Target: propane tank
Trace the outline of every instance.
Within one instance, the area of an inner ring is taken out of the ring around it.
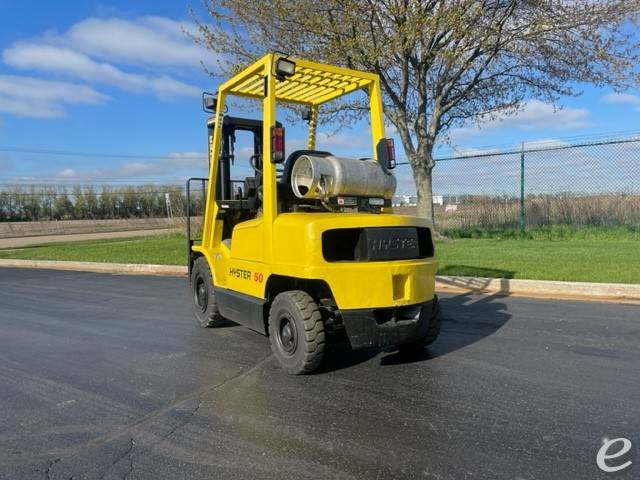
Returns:
[[[361,160],[332,156],[301,155],[293,165],[291,177],[291,185],[294,193],[298,198],[315,199],[325,201],[332,197],[342,196],[375,197],[391,200],[395,192],[396,186],[396,178],[389,172],[385,171],[377,161],[370,159]]]

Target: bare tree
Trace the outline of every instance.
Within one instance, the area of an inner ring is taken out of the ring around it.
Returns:
[[[212,75],[229,74],[270,50],[278,50],[302,57],[376,72],[381,78],[387,119],[397,130],[413,172],[418,195],[418,213],[433,222],[432,189],[433,151],[437,143],[448,140],[447,133],[452,127],[516,113],[528,99],[536,98],[555,104],[563,96],[579,95],[582,84],[589,84],[623,89],[637,84],[639,0],[260,0],[204,0],[211,18],[206,21],[196,19],[200,31],[193,38],[218,54],[218,65],[206,66]],[[344,120],[345,113],[362,114],[362,105],[351,103],[333,111]]]

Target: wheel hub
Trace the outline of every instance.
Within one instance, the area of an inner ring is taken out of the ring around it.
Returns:
[[[195,287],[195,299],[196,303],[203,313],[207,308],[208,298],[208,294],[206,285],[204,279],[201,277],[197,277]]]
[[[296,351],[297,345],[297,334],[294,322],[290,318],[285,317],[280,320],[280,327],[278,333],[279,342],[284,352],[291,355]]]

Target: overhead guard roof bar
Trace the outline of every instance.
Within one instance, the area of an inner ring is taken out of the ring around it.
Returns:
[[[311,105],[319,105],[360,88],[369,87],[376,79],[375,75],[335,66],[316,63],[304,60],[289,58],[297,64],[295,74],[282,80],[276,80],[276,100]],[[232,79],[220,86],[220,89],[228,94],[259,99],[264,97],[264,76],[270,64],[270,56],[265,56],[244,70],[233,76]]]

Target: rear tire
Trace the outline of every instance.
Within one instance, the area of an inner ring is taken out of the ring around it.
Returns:
[[[295,290],[281,293],[275,297],[270,308],[269,319],[269,335],[272,351],[285,371],[294,375],[310,373],[319,367],[324,354],[325,340],[324,326],[320,310],[314,300],[304,291]]]
[[[207,262],[204,257],[200,257],[195,260],[192,269],[190,283],[190,290],[192,297],[192,310],[200,326],[205,328],[218,326],[223,322],[223,318],[220,314],[216,303],[213,283],[210,270]]]
[[[428,313],[426,312],[424,306],[420,313],[421,316],[426,314],[429,315],[428,330],[425,336],[413,342],[400,346],[399,349],[402,352],[413,353],[421,351],[427,346],[435,342],[439,335],[441,329],[442,317],[441,307],[437,295],[434,295],[433,305],[431,307]]]

